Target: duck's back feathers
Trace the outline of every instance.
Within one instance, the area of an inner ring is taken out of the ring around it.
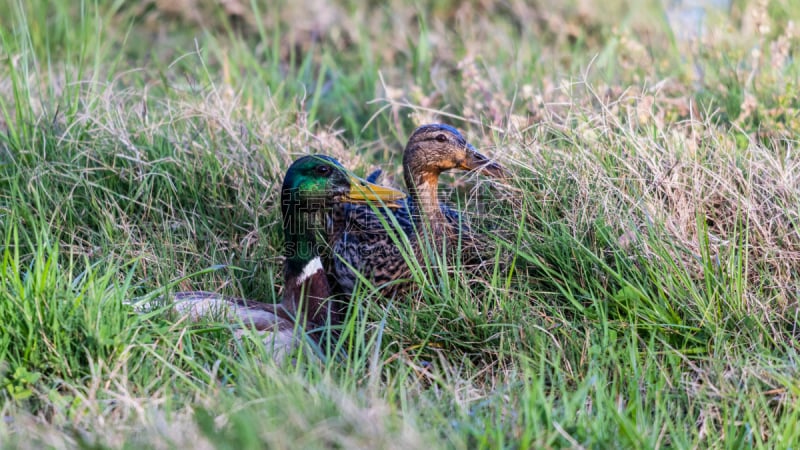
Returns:
[[[400,203],[400,208],[375,210],[367,206],[347,204],[334,208],[328,222],[328,234],[331,245],[332,255],[328,256],[326,264],[332,273],[330,279],[334,291],[351,295],[355,287],[358,277],[355,271],[359,272],[377,286],[392,284],[381,289],[382,293],[387,296],[393,296],[410,288],[411,272],[403,252],[396,242],[404,237],[399,234],[392,235],[388,230],[399,230],[411,243],[411,257],[419,259],[419,238],[430,224],[426,224],[420,210],[410,198]],[[474,241],[470,227],[458,211],[445,205],[439,206],[446,221],[431,234],[438,242],[442,239],[450,239],[455,243],[461,241],[462,247]],[[396,282],[407,278],[409,282]]]
[[[218,319],[233,326],[233,336],[237,341],[249,333],[255,333],[269,352],[273,360],[280,363],[303,341],[301,328],[296,327],[290,315],[278,305],[253,301],[238,297],[226,296],[217,293],[204,291],[182,291],[170,295],[169,309],[180,317],[193,321],[205,319]],[[149,312],[164,303],[163,299],[134,305],[139,313]]]
[[[291,327],[291,319],[289,314],[278,305],[246,300],[239,297],[225,296],[217,293],[204,291],[184,291],[173,294],[173,301],[172,306],[175,312],[192,320],[196,320],[206,317],[217,317],[229,321],[240,321],[255,330],[262,331]]]

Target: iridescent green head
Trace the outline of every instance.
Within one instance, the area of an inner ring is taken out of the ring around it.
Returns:
[[[400,191],[377,185],[351,175],[338,161],[328,156],[322,155],[310,155],[299,158],[289,167],[283,182],[281,200],[284,219],[291,214],[299,214],[317,211],[329,207],[333,202],[365,203],[371,201],[382,201],[388,205],[395,205],[396,201],[403,199],[406,195]]]
[[[316,247],[314,234],[310,228],[313,224],[309,216],[324,209],[329,208],[336,202],[357,203],[366,203],[370,201],[382,201],[385,205],[397,207],[396,201],[405,198],[406,194],[390,188],[379,186],[356,177],[346,171],[336,159],[321,155],[313,155],[300,158],[290,166],[285,176],[282,189],[281,202],[284,235],[285,239],[284,252],[287,259],[287,268],[290,275],[299,271],[319,253]]]

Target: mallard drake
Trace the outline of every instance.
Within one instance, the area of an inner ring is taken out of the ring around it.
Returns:
[[[503,178],[508,174],[504,168],[477,151],[455,128],[444,124],[429,124],[417,128],[410,137],[403,154],[403,176],[409,196],[399,207],[391,210],[396,222],[409,241],[416,257],[420,260],[421,234],[424,228],[433,242],[443,239],[461,239],[462,243],[469,239],[470,230],[463,224],[459,212],[440,203],[438,197],[438,183],[440,174],[451,169],[475,170],[492,177]],[[410,278],[410,272],[406,260],[385,226],[385,222],[394,223],[383,209],[384,218],[379,216],[373,207],[343,203],[334,207],[327,223],[327,231],[332,254],[326,263],[332,279],[343,293],[351,295],[357,279],[354,269],[381,288],[382,295],[391,296],[406,290],[411,284],[394,281]],[[375,172],[369,178],[374,181],[379,172]]]
[[[213,314],[223,314],[229,318],[238,319],[253,329],[267,334],[276,355],[284,355],[296,342],[294,332],[295,328],[314,327],[339,323],[344,311],[343,306],[327,300],[331,292],[327,277],[320,260],[319,247],[313,227],[314,215],[338,202],[364,204],[371,201],[397,206],[396,202],[404,198],[406,194],[393,189],[376,185],[348,174],[337,160],[324,155],[313,155],[300,158],[289,167],[283,182],[281,194],[281,209],[283,221],[284,245],[284,284],[282,300],[279,304],[270,304],[200,291],[180,292],[173,294],[175,311],[195,319]]]

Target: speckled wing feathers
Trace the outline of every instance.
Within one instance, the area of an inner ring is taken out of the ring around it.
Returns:
[[[383,295],[390,297],[406,291],[411,287],[411,272],[402,251],[385,227],[394,230],[398,229],[407,236],[412,246],[413,256],[419,260],[421,251],[416,234],[423,232],[423,220],[411,201],[407,201],[399,208],[390,210],[382,209],[377,212],[368,206],[345,204],[335,207],[328,221],[329,238],[332,254],[328,258],[327,266],[332,273],[339,291],[349,295],[353,292],[358,278],[353,269],[359,272],[376,286],[381,287]],[[473,242],[472,233],[457,211],[446,206],[440,206],[447,221],[444,232],[434,234],[439,240],[445,236],[457,243],[460,234],[462,244]],[[409,281],[397,282],[405,279]],[[390,216],[394,217],[395,223]]]

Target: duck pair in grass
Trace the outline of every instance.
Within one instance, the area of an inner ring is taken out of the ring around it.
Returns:
[[[195,319],[215,311],[238,319],[252,329],[267,334],[276,355],[283,355],[296,343],[295,332],[298,327],[322,327],[340,322],[348,304],[326,300],[335,292],[344,293],[347,299],[352,295],[359,273],[381,289],[383,295],[394,295],[407,291],[413,284],[404,252],[398,250],[398,244],[407,243],[413,256],[421,260],[426,235],[433,241],[456,242],[469,232],[463,225],[458,212],[438,203],[438,179],[440,174],[451,169],[471,170],[502,179],[507,171],[475,150],[456,129],[442,123],[421,126],[411,136],[403,154],[404,179],[410,195],[351,176],[335,159],[321,155],[301,157],[291,165],[284,178],[281,200],[285,245],[284,292],[280,304],[275,305],[203,292],[181,292],[174,294],[174,309]],[[327,213],[325,227],[328,243],[334,254],[322,263],[313,222],[320,212]]]

